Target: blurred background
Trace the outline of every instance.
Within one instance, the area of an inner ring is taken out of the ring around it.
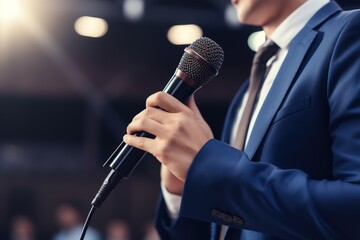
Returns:
[[[0,0],[0,239],[28,240],[33,239],[52,239],[62,229],[82,225],[91,201],[108,172],[102,165],[121,141],[127,125],[136,113],[143,109],[147,96],[163,88],[176,69],[185,47],[199,37],[206,36],[216,41],[225,50],[225,61],[218,77],[196,94],[198,104],[205,118],[213,129],[215,137],[219,138],[227,106],[236,91],[248,74],[252,57],[257,47],[265,38],[258,28],[238,24],[234,10],[229,1],[213,0],[12,0]],[[107,239],[156,239],[151,229],[159,188],[159,163],[149,155],[140,164],[128,180],[122,181],[95,215],[92,222],[92,235]],[[344,9],[359,8],[359,0],[338,1]]]

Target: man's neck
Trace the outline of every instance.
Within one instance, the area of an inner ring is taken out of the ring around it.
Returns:
[[[285,7],[280,9],[276,17],[276,18],[271,19],[266,23],[263,25],[263,29],[265,33],[265,34],[268,38],[278,26],[292,13],[299,7],[308,0],[294,0],[292,1],[288,1],[288,4],[284,4]]]

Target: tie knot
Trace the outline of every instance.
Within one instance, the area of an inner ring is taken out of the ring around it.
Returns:
[[[279,49],[279,46],[274,43],[273,41],[269,41],[262,46],[260,48],[256,54],[255,55],[254,59],[254,63],[262,63],[266,64],[269,59],[276,54],[276,53]]]

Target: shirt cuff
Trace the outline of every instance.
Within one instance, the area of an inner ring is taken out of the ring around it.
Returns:
[[[179,216],[180,207],[181,203],[182,196],[180,195],[174,194],[169,192],[166,188],[164,183],[162,181],[161,183],[161,187],[162,193],[165,203],[167,207],[168,213],[171,219],[172,220],[176,220]]]

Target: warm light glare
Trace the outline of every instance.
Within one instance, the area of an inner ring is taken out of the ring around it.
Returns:
[[[77,19],[74,26],[75,30],[79,35],[88,37],[97,38],[104,36],[107,32],[108,28],[108,24],[107,23],[104,19],[100,18],[85,16],[84,16]]]
[[[202,29],[198,26],[193,24],[190,24],[186,25],[176,25],[170,28],[167,34],[168,39],[172,44],[177,45],[186,45],[190,44],[197,39],[201,37],[202,37],[203,33]]]
[[[263,31],[259,31],[251,34],[248,39],[248,44],[251,50],[257,52],[260,46],[264,43],[266,39],[265,38],[265,32]]]
[[[0,0],[0,22],[3,23],[9,22],[17,19],[21,16],[22,12],[21,6],[17,0]]]

